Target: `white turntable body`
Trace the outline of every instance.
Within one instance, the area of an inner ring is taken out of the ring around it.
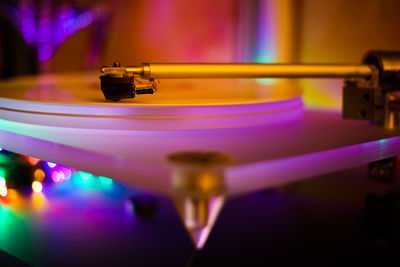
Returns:
[[[115,103],[105,102],[98,87],[98,79],[94,73],[82,74],[47,75],[14,79],[2,83],[0,93],[0,145],[11,151],[55,162],[99,175],[106,176],[131,185],[169,194],[171,190],[171,168],[165,158],[172,153],[183,151],[217,151],[230,155],[235,161],[226,168],[225,179],[228,195],[242,193],[359,165],[400,154],[400,139],[395,131],[373,126],[366,121],[342,120],[340,111],[311,109],[303,106],[300,91],[288,81],[272,85],[261,84],[256,81],[234,80],[162,80],[162,89],[155,95]]]

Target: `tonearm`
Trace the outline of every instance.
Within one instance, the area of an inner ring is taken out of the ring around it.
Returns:
[[[372,121],[377,125],[393,128],[398,125],[400,105],[400,97],[395,92],[400,90],[400,52],[388,51],[370,51],[364,57],[361,64],[274,64],[252,63],[145,63],[138,66],[123,67],[117,62],[111,67],[102,66],[101,71],[104,75],[100,76],[102,90],[106,100],[116,101],[126,98],[133,98],[137,95],[144,94],[152,94],[157,91],[158,79],[173,78],[345,78],[343,89],[343,118],[354,119],[363,119]]]

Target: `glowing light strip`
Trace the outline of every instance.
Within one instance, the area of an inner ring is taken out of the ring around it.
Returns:
[[[274,44],[276,41],[276,33],[274,33],[274,20],[275,16],[269,7],[267,1],[259,1],[259,16],[257,19],[257,38],[255,46],[255,51],[253,61],[259,63],[269,63],[276,62],[276,59],[274,51]]]
[[[228,168],[226,172],[226,182],[229,186],[232,193],[242,193],[262,188],[270,187],[318,175],[361,165],[370,162],[398,155],[400,154],[400,136],[360,144],[319,152],[279,159],[259,162]]]

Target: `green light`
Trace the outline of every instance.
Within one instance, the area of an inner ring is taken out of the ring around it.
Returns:
[[[0,167],[0,177],[4,178],[5,180],[6,178],[7,174],[6,176],[7,173],[5,168]]]
[[[12,159],[8,155],[0,154],[0,164],[4,165],[11,164],[13,163]]]
[[[85,172],[80,171],[79,174],[80,177],[84,180],[90,180],[93,176],[92,174]]]
[[[112,179],[107,177],[100,176],[98,177],[100,182],[103,184],[108,186],[112,184],[113,182],[113,180]]]

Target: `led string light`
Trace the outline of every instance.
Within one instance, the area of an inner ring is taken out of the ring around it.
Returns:
[[[0,196],[2,197],[6,197],[8,192],[7,182],[6,177],[6,172],[4,168],[0,168]]]
[[[32,188],[34,192],[38,193],[42,191],[43,187],[41,182],[37,181],[34,181],[32,184]]]
[[[32,157],[28,157],[28,162],[33,166],[37,165],[40,161],[39,159]]]
[[[6,185],[0,188],[0,196],[2,197],[6,197],[8,193],[8,189]]]
[[[90,185],[98,185],[105,186],[102,188],[108,188],[113,185],[113,180],[110,178],[102,176],[96,176],[90,173],[81,171],[77,171],[71,168],[52,162],[44,161],[37,158],[26,156],[17,157],[23,159],[32,171],[32,181],[31,186],[33,194],[37,194],[42,192],[46,184],[53,183],[57,184],[69,180],[73,177],[79,181],[83,182],[83,184],[78,183],[78,186],[90,183]],[[7,174],[7,167],[0,167],[0,198],[4,198],[8,195],[9,191],[6,178]],[[12,162],[15,157],[16,153],[12,153],[2,150],[0,150],[6,152],[5,154],[9,157]],[[14,189],[19,189],[14,187],[17,185],[13,184]],[[10,178],[12,182],[12,177],[10,177]]]

